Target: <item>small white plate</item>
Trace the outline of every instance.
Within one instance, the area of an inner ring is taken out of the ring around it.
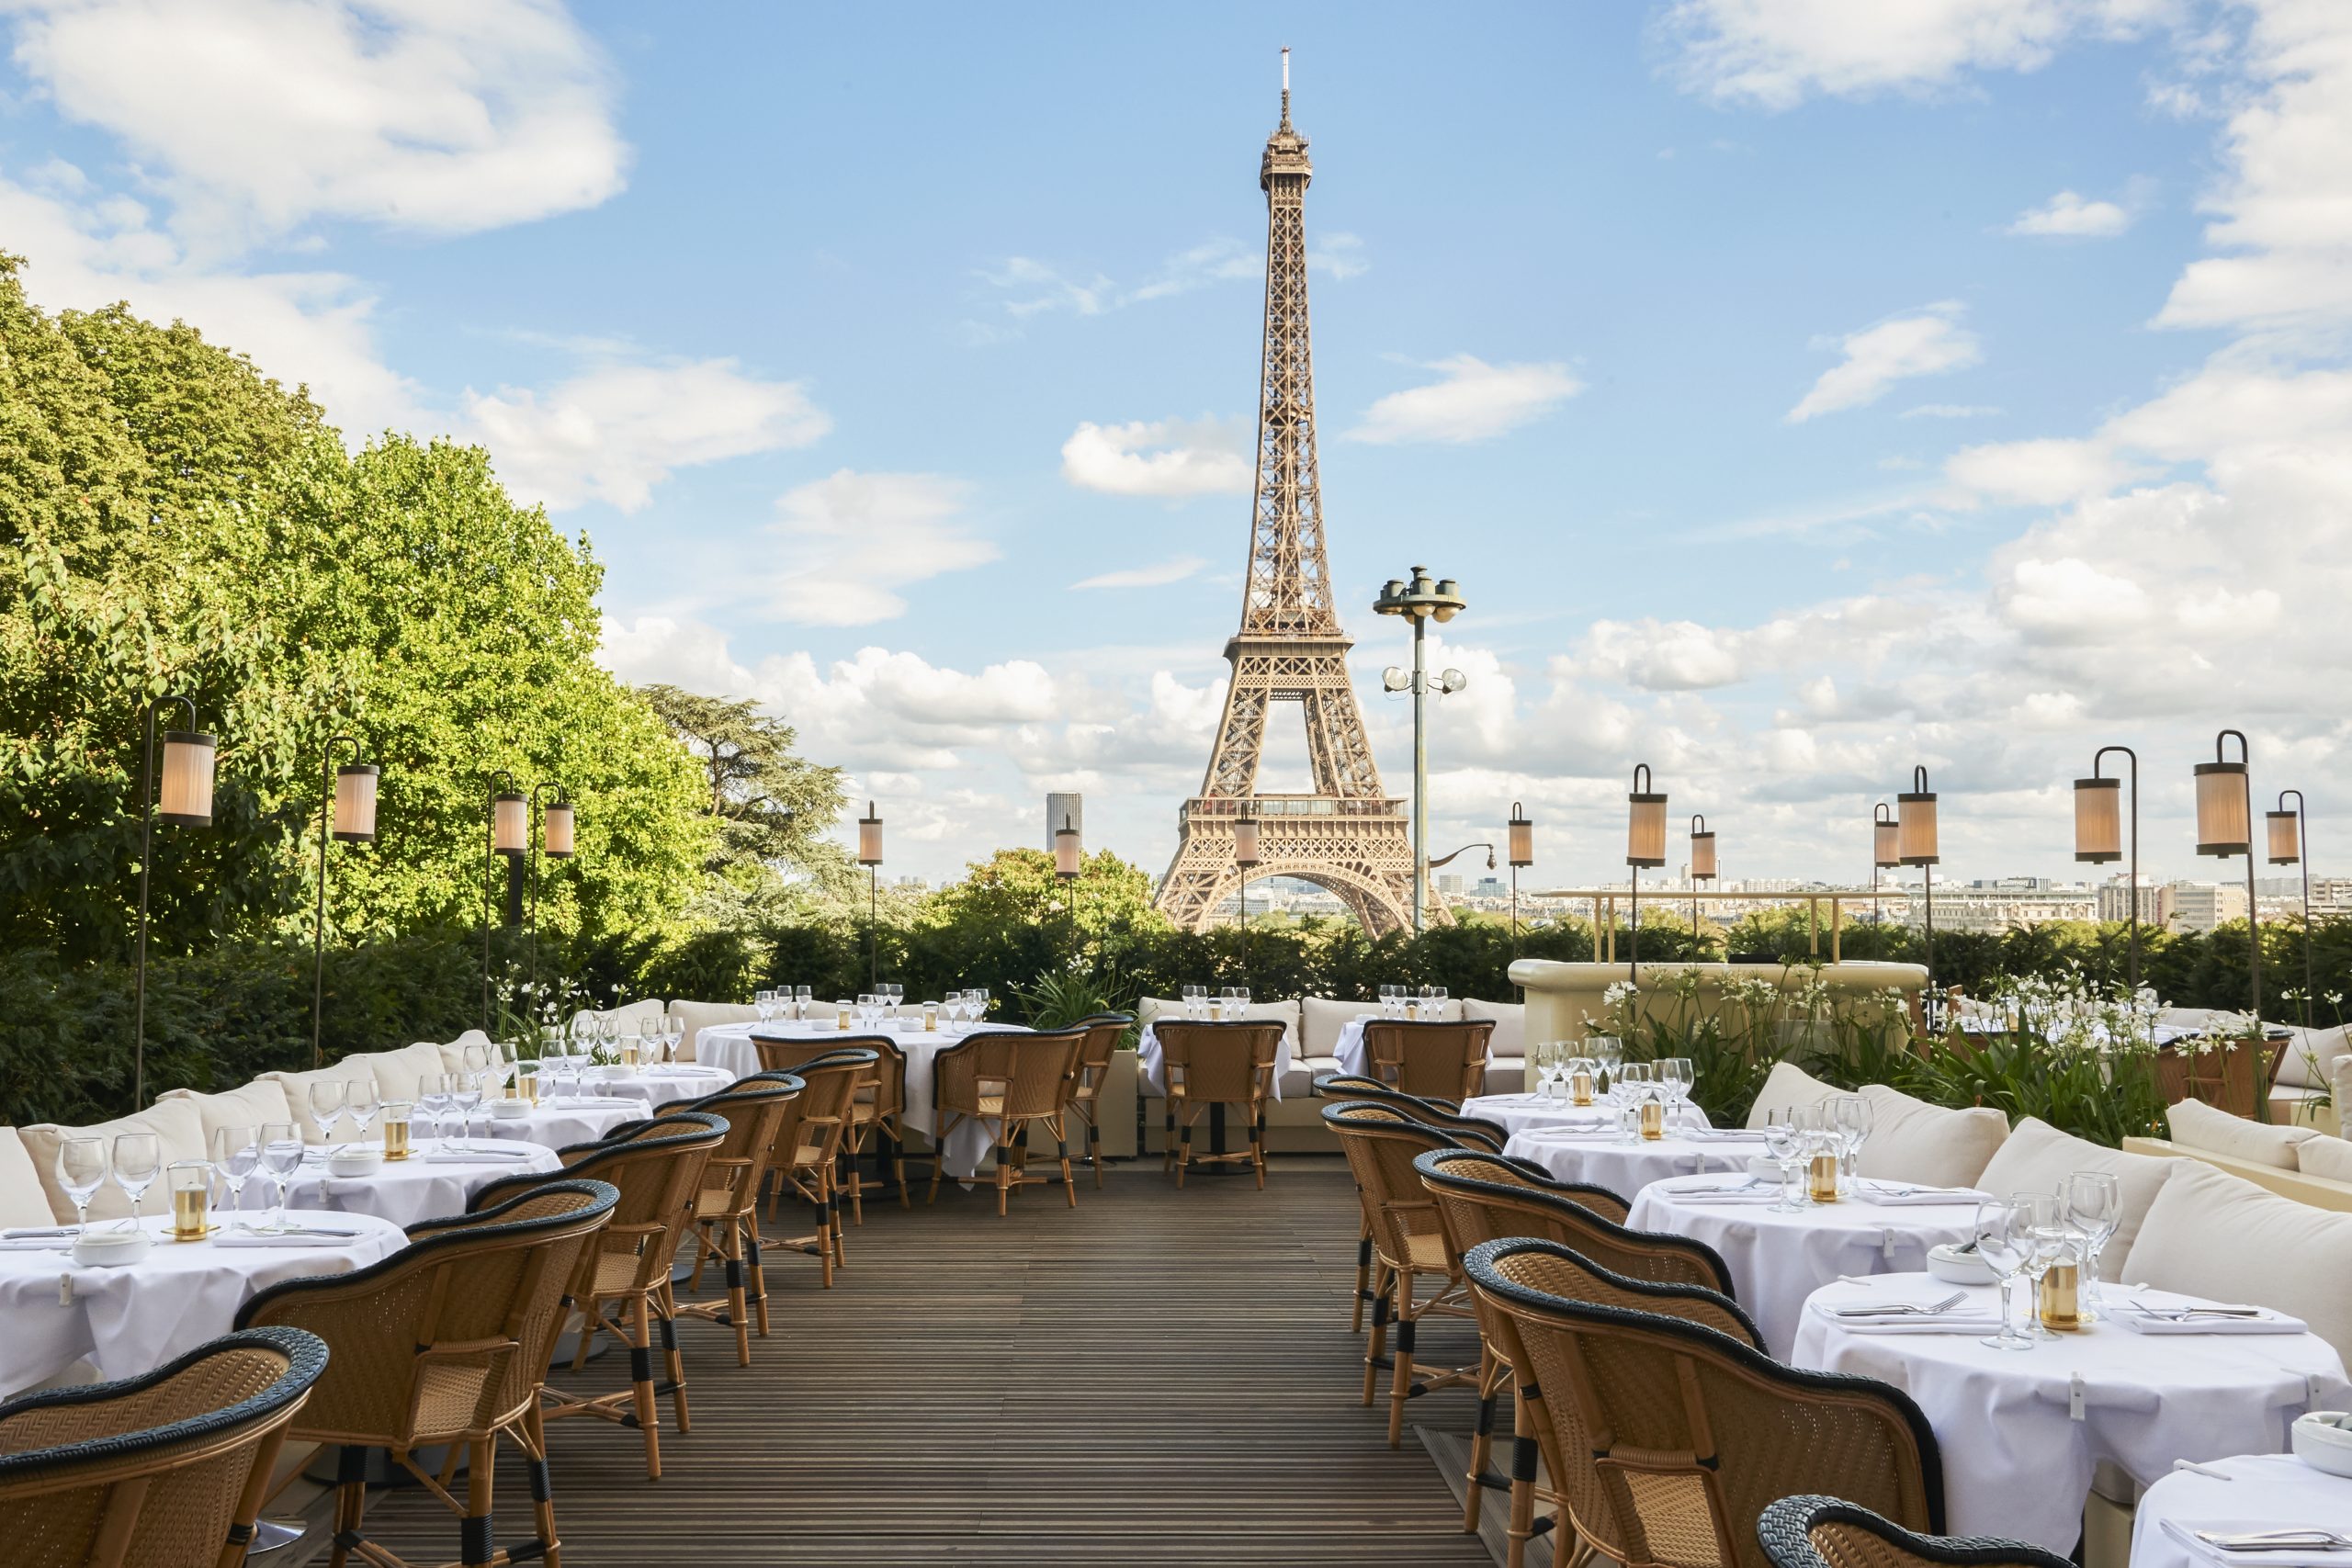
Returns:
[[[1936,1278],[1957,1284],[1989,1284],[1996,1282],[1996,1277],[1990,1266],[1973,1252],[1963,1253],[1949,1244],[1931,1247],[1927,1254],[1928,1271]]]
[[[533,1108],[529,1102],[520,1100],[508,1099],[491,1102],[486,1108],[493,1119],[509,1120],[519,1120],[528,1118]]]
[[[383,1153],[373,1149],[351,1149],[338,1152],[329,1156],[326,1164],[330,1174],[337,1177],[355,1178],[371,1175],[379,1170],[385,1162]]]
[[[75,1238],[72,1253],[74,1263],[87,1267],[117,1267],[135,1263],[144,1258],[152,1248],[153,1239],[144,1231],[96,1230]]]

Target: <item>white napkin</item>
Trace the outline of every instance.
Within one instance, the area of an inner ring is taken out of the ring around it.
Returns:
[[[2179,1519],[2168,1517],[2160,1520],[2161,1528],[2201,1561],[2232,1565],[2262,1565],[2266,1568],[2341,1568],[2352,1560],[2352,1549],[2267,1550],[2257,1551],[2222,1549],[2195,1539],[2199,1530],[2228,1535],[2252,1534],[2294,1528],[2294,1521],[2273,1517],[2256,1520],[2233,1519]]]
[[[1546,1139],[1606,1140],[1616,1139],[1621,1135],[1615,1126],[1558,1125],[1529,1129],[1520,1134],[1526,1137]]]
[[[1838,1327],[1860,1333],[1995,1333],[2000,1326],[1997,1308],[1993,1303],[1971,1299],[1934,1314],[1900,1308],[1930,1308],[1955,1293],[1937,1280],[1906,1288],[1881,1285],[1832,1300],[1814,1300],[1810,1310]]]
[[[1949,1314],[1929,1315],[1918,1314],[1875,1319],[1836,1319],[1838,1325],[1850,1333],[1872,1335],[1932,1334],[1991,1335],[1998,1333],[2002,1325],[1997,1315],[1990,1313],[1961,1311]]]
[[[1973,1204],[1987,1201],[1991,1195],[1972,1188],[1949,1188],[1859,1179],[1853,1184],[1852,1197],[1860,1201],[1879,1206],[1941,1206]]]
[[[0,1238],[0,1251],[70,1250],[75,1238],[70,1235],[62,1237],[41,1238],[36,1237]]]
[[[2169,1319],[2123,1304],[2109,1308],[2108,1315],[2132,1332],[2146,1335],[2301,1334],[2308,1331],[2308,1325],[2302,1320],[2265,1308],[2259,1317],[2206,1315]],[[2266,1560],[2281,1554],[2262,1553]]]
[[[445,1150],[435,1150],[421,1156],[424,1163],[477,1164],[512,1163],[528,1159],[529,1156],[524,1153],[494,1150],[469,1152]]]
[[[1661,1188],[1661,1191],[1677,1201],[1704,1204],[1770,1204],[1778,1201],[1780,1195],[1774,1186],[1760,1183],[1751,1188],[1739,1182],[1724,1182],[1703,1187],[1674,1186]]]
[[[211,1238],[211,1245],[218,1247],[238,1248],[246,1247],[302,1247],[322,1248],[340,1246],[357,1238],[298,1234],[292,1235],[224,1232]]]
[[[1702,1142],[1744,1142],[1763,1143],[1764,1135],[1761,1132],[1738,1129],[1714,1129],[1687,1125],[1678,1135],[1687,1140]]]

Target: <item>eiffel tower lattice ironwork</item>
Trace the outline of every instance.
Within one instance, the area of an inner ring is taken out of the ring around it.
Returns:
[[[1182,928],[1199,931],[1245,881],[1236,862],[1234,823],[1246,815],[1259,822],[1259,859],[1250,879],[1288,875],[1335,893],[1373,935],[1410,927],[1415,866],[1406,802],[1385,795],[1346,663],[1351,647],[1334,604],[1318,494],[1303,199],[1312,174],[1306,138],[1291,126],[1286,51],[1281,123],[1266,143],[1260,175],[1269,211],[1261,389],[1251,548],[1240,628],[1225,649],[1233,677],[1202,792],[1182,806],[1177,852],[1158,892],[1157,906]],[[1293,702],[1303,709],[1314,790],[1300,794],[1260,794],[1257,782],[1271,709]],[[1431,921],[1452,923],[1443,901],[1425,899]]]

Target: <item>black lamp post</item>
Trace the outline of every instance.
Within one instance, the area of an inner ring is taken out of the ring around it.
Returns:
[[[2129,818],[2129,880],[2128,973],[2130,987],[2136,997],[2140,982],[2140,877],[2138,846],[2137,753],[2124,745],[2103,746],[2095,753],[2092,777],[2075,780],[2075,860],[2082,863],[2105,863],[2122,858],[2124,852],[2124,817],[2121,807],[2122,780],[2107,778],[2100,772],[2100,763],[2109,752],[2120,752],[2129,761],[2132,788]]]
[[[870,798],[867,816],[859,819],[858,863],[869,869],[869,985],[878,985],[878,867],[883,862],[883,824],[874,802]]]
[[[2298,789],[2282,790],[2278,797],[2278,809],[2265,814],[2269,864],[2300,863],[2301,872],[2305,980],[2301,1008],[2303,1026],[2310,1029],[2312,1021],[2313,976],[2307,826],[2303,794]],[[2295,799],[2295,808],[2290,812],[2285,809],[2286,800],[2290,794]]]
[[[1532,820],[1526,817],[1521,805],[1514,801],[1507,826],[1508,860],[1510,871],[1511,927],[1515,947],[1520,935],[1519,871],[1533,863]]]
[[[504,769],[492,772],[486,807],[486,861],[483,888],[482,1027],[486,1034],[493,1029],[491,978],[492,909],[496,866],[501,857],[506,858],[510,923],[520,922],[515,873],[527,848],[528,804],[526,796],[515,791],[513,778]]]
[[[1629,808],[1626,862],[1630,874],[1629,982],[1638,987],[1638,870],[1664,866],[1668,795],[1653,792],[1651,769],[1645,763],[1635,766],[1628,799]]]
[[[1447,623],[1467,606],[1454,579],[1433,580],[1425,567],[1414,566],[1410,579],[1391,579],[1383,586],[1373,605],[1377,614],[1408,618],[1413,628],[1413,664],[1409,674],[1392,668],[1384,677],[1387,691],[1409,690],[1414,704],[1414,776],[1413,851],[1417,877],[1413,891],[1413,924],[1416,934],[1423,931],[1425,915],[1427,791],[1426,697],[1430,686],[1424,662],[1424,636],[1429,622]],[[1458,691],[1466,682],[1459,671],[1448,669],[1441,673],[1437,685],[1442,694]]]
[[[543,782],[534,785],[530,795],[530,806],[539,820],[539,833],[533,841],[529,870],[528,977],[529,995],[537,1001],[537,914],[539,898],[539,858],[570,859],[576,852],[576,812],[560,784]],[[552,790],[555,796],[541,807],[542,793]]]
[[[339,733],[327,742],[322,761],[322,794],[320,822],[319,881],[314,939],[313,1069],[322,1066],[323,945],[329,895],[329,840],[351,843],[372,843],[376,836],[377,798],[381,768],[362,761],[362,747],[356,738]],[[337,769],[333,759],[338,747],[349,747],[352,761]]]
[[[143,1107],[143,1024],[153,824],[210,826],[217,753],[216,736],[195,729],[196,713],[191,698],[175,694],[155,699],[145,707],[141,783],[141,831],[134,1011],[134,1111]],[[157,715],[165,705],[176,704],[186,712],[188,729],[163,732],[160,801],[157,787]]]
[[[1915,765],[1914,790],[1897,795],[1897,848],[1900,863],[1923,868],[1925,953],[1929,1005],[1934,1003],[1933,916],[1932,885],[1933,868],[1939,859],[1937,795],[1929,790],[1927,769]]]
[[[1071,816],[1066,814],[1064,826],[1054,832],[1055,876],[1063,887],[1067,919],[1069,923],[1071,953],[1074,958],[1080,950],[1079,927],[1076,912],[1076,887],[1083,870],[1082,840]]]
[[[1247,886],[1252,873],[1261,863],[1260,844],[1261,823],[1245,807],[1243,814],[1234,823],[1234,842],[1235,863],[1238,875],[1238,918],[1242,944],[1242,955],[1245,982],[1249,976],[1249,951],[1247,942]]]
[[[1883,870],[1900,866],[1899,826],[1891,805],[1881,800],[1873,807],[1871,890],[1873,895],[1872,914],[1875,919],[1881,912],[1877,897]]]
[[[1703,814],[1693,814],[1690,819],[1690,875],[1692,886],[1692,912],[1693,962],[1699,957],[1700,915],[1699,882],[1717,879],[1716,835],[1707,828]]]
[[[2194,765],[2194,777],[2198,838],[2197,853],[2222,859],[2243,853],[2247,859],[2246,876],[2250,978],[2254,1021],[2259,1036],[2262,1007],[2260,939],[2255,860],[2252,854],[2250,748],[2244,732],[2227,728],[2217,734],[2214,761]],[[2225,741],[2234,736],[2240,743],[2240,758],[2235,762],[2224,760]]]

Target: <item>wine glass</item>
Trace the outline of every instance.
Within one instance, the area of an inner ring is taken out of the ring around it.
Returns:
[[[794,1017],[797,1020],[807,1020],[813,997],[812,987],[803,985],[792,988]]]
[[[976,1023],[985,1021],[990,999],[989,987],[979,987],[971,989],[970,996],[973,1010],[972,1016]]]
[[[77,1231],[87,1231],[87,1206],[96,1193],[107,1181],[111,1169],[107,1144],[95,1136],[65,1139],[60,1145],[56,1161],[56,1173],[61,1188],[74,1203],[77,1213]]]
[[[1981,1340],[1985,1346],[2003,1350],[2026,1350],[2034,1347],[2034,1337],[2018,1331],[2011,1286],[2028,1269],[2037,1247],[2032,1233],[2036,1201],[2031,1194],[2018,1194],[1979,1202],[1973,1231],[1977,1256],[1992,1269],[1998,1280],[2001,1325],[1997,1335]]]
[[[1617,1037],[1602,1035],[1588,1038],[1587,1045],[1608,1080],[1608,1089],[1612,1095],[1620,1079],[1623,1065],[1623,1042]]]
[[[1849,1183],[1856,1172],[1859,1153],[1871,1130],[1872,1122],[1871,1107],[1867,1098],[1860,1095],[1836,1095],[1824,1101],[1828,1123],[1840,1136],[1840,1171]]]
[[[459,1152],[473,1153],[470,1141],[472,1116],[482,1100],[485,1081],[484,1075],[476,1071],[455,1075],[449,1101],[460,1117],[460,1135],[458,1146]]]
[[[308,1104],[313,1120],[321,1129],[322,1142],[332,1145],[335,1128],[343,1114],[349,1087],[345,1079],[312,1081],[307,1091]]]
[[[771,989],[760,989],[755,992],[754,1004],[759,1021],[763,1023],[773,1021],[775,1012],[777,993]]]
[[[369,1128],[379,1111],[380,1103],[377,1084],[371,1078],[349,1080],[343,1109],[354,1122],[356,1141],[364,1145],[368,1141]]]
[[[266,1122],[260,1125],[258,1138],[258,1163],[261,1169],[275,1184],[277,1196],[274,1218],[266,1229],[274,1234],[288,1230],[287,1207],[290,1180],[302,1163],[304,1149],[298,1126],[291,1122]]]
[[[1768,1110],[1763,1132],[1767,1156],[1780,1171],[1780,1194],[1772,1208],[1775,1212],[1794,1213],[1807,1206],[1797,1174],[1803,1160],[1806,1139],[1789,1112]]]
[[[2099,1280],[2099,1262],[2105,1247],[2120,1223],[2120,1180],[2112,1172],[2079,1171],[2069,1174],[2062,1187],[2061,1195],[2070,1222],[2084,1236],[2079,1315],[2086,1321],[2097,1321],[2103,1300]]]
[[[258,1166],[260,1153],[254,1126],[228,1126],[216,1128],[209,1144],[213,1166],[230,1196],[228,1204],[232,1216],[232,1228],[242,1232],[249,1228],[242,1214],[242,1190]]]
[[[162,1172],[160,1140],[156,1134],[146,1133],[117,1134],[111,1150],[112,1178],[130,1200],[131,1216],[124,1228],[139,1229],[142,1195]]]
[[[450,1076],[446,1074],[426,1074],[420,1077],[418,1107],[425,1112],[431,1123],[436,1148],[442,1145],[444,1118],[451,1101],[452,1084]]]
[[[944,993],[941,1005],[941,1012],[945,1027],[945,1032],[951,1035],[956,1033],[963,1010],[963,992],[956,990],[951,990]]]
[[[1669,1116],[1677,1126],[1683,1121],[1682,1112],[1689,1103],[1690,1092],[1694,1082],[1694,1066],[1691,1059],[1683,1057],[1667,1057],[1657,1064],[1659,1083],[1668,1101]]]

